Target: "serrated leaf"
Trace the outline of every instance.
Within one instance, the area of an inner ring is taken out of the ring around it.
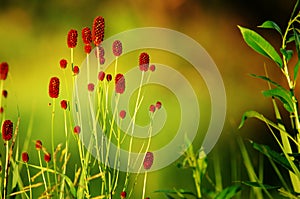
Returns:
[[[280,100],[283,104],[285,109],[290,112],[293,112],[293,102],[291,94],[286,90],[278,87],[273,89],[267,90],[262,92],[264,96],[269,97],[274,97]]]
[[[281,36],[282,34],[281,28],[274,22],[272,21],[267,20],[269,21],[266,21],[261,25],[257,27],[262,28],[268,28],[276,30],[279,34],[280,33]]]
[[[233,185],[235,186],[231,186],[224,189],[214,198],[217,199],[230,199],[236,195],[240,190],[241,192],[241,187],[237,185]]]
[[[260,35],[254,31],[240,26],[238,26],[247,45],[260,54],[265,56],[271,59],[272,60],[281,68],[283,67],[283,63],[281,58],[277,52],[271,44],[267,41]]]
[[[293,51],[292,50],[288,50],[284,49],[281,48],[280,51],[282,54],[283,55],[284,55],[287,61],[291,61],[289,60],[291,59],[293,55]]]
[[[267,189],[278,189],[281,187],[279,186],[274,186],[266,184],[262,184],[257,182],[245,181],[243,181],[242,184],[253,187],[257,187]]]
[[[254,149],[258,150],[259,151],[263,154],[270,158],[281,165],[283,167],[292,172],[294,172],[294,171],[286,157],[275,151],[270,148],[269,146],[256,143],[252,141],[251,143]]]

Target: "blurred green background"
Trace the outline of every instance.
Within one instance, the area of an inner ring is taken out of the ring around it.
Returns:
[[[236,144],[236,136],[241,136],[245,139],[253,139],[262,143],[271,144],[275,142],[262,123],[249,121],[244,129],[237,131],[237,127],[244,111],[251,109],[258,110],[273,119],[271,101],[261,96],[260,91],[268,87],[260,81],[249,77],[248,73],[264,74],[263,64],[266,63],[270,76],[274,76],[278,82],[285,83],[280,79],[279,72],[269,60],[259,56],[245,45],[236,25],[241,25],[257,30],[256,26],[269,19],[275,21],[283,28],[287,22],[295,2],[279,0],[247,1],[230,0],[226,1],[216,0],[209,1],[185,0],[155,0],[151,1],[133,0],[90,0],[86,1],[80,0],[48,1],[32,0],[28,1],[16,0],[0,0],[0,62],[4,61],[8,62],[10,67],[9,77],[4,86],[8,91],[8,97],[5,103],[6,117],[16,120],[19,111],[21,118],[20,133],[20,140],[21,146],[24,140],[29,140],[29,152],[34,153],[34,141],[38,139],[44,141],[46,147],[50,149],[51,143],[47,142],[50,136],[51,107],[47,104],[51,102],[47,90],[49,78],[54,75],[62,76],[62,72],[59,66],[59,59],[64,58],[69,59],[69,50],[66,44],[66,34],[72,27],[80,32],[83,27],[87,26],[91,27],[93,19],[100,15],[106,19],[105,38],[120,32],[139,27],[154,26],[168,28],[184,33],[199,42],[207,51],[216,63],[223,78],[227,95],[227,116],[223,132],[215,148],[209,155],[209,170],[213,171],[213,167],[216,157],[220,163],[224,186],[230,185],[234,182],[246,178],[245,170]],[[194,190],[191,177],[186,179],[186,175],[191,175],[191,171],[179,170],[175,163],[160,171],[150,173],[148,187],[149,196],[153,198],[164,198],[153,191],[160,189],[182,188]],[[279,47],[280,37],[273,32],[258,31],[269,39]],[[82,45],[75,49],[75,64],[79,66],[84,59],[84,54],[81,50]],[[57,126],[62,126],[63,122],[62,115],[57,114],[56,121]],[[272,173],[266,173],[266,183],[274,180]],[[236,164],[236,172],[240,174],[234,176],[231,165],[233,160]],[[142,185],[138,184],[136,188],[136,194],[140,193]],[[75,169],[73,164],[68,172],[71,176]],[[76,156],[76,147],[72,146],[72,155]],[[257,154],[253,152],[253,162],[257,162]],[[26,138],[28,128],[32,132],[31,136]],[[61,134],[60,129],[56,128],[57,137]],[[194,144],[199,147],[197,139]],[[268,165],[264,169],[268,171]]]

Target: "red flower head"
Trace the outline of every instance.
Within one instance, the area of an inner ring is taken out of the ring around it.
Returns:
[[[153,163],[154,157],[152,152],[147,152],[144,159],[143,165],[145,170],[149,170],[151,167]]]
[[[104,57],[100,57],[100,63],[102,66],[105,62],[105,58]]]
[[[79,134],[81,131],[81,130],[80,126],[75,126],[74,128],[74,132],[75,134]]]
[[[67,43],[68,47],[71,48],[75,48],[77,44],[77,39],[78,35],[77,30],[72,29],[68,32]]]
[[[98,73],[98,80],[103,81],[103,80],[105,76],[105,72],[101,71]]]
[[[146,53],[144,52],[140,54],[139,59],[139,66],[141,71],[145,71],[146,72],[148,70],[149,66],[149,55]]]
[[[92,41],[92,36],[90,28],[86,27],[82,29],[82,35],[83,43],[86,44],[86,45],[91,43]]]
[[[0,107],[0,113],[1,115],[4,111],[4,108],[2,107]]]
[[[55,77],[53,77],[50,79],[49,88],[49,96],[52,98],[58,98],[59,94],[59,87],[60,83],[59,78]]]
[[[8,141],[12,138],[13,130],[13,123],[9,120],[5,120],[2,125],[2,137],[4,141]]]
[[[37,150],[41,150],[42,148],[42,144],[41,140],[36,140],[35,147]]]
[[[122,94],[124,92],[125,88],[125,79],[123,75],[121,74],[117,74],[115,78],[115,89],[116,93],[118,93]]]
[[[122,191],[120,195],[121,199],[125,199],[127,195],[128,194],[124,191]]]
[[[104,57],[105,53],[105,51],[103,47],[102,46],[98,47],[99,49],[99,55],[100,57]]]
[[[79,74],[79,67],[78,66],[74,66],[73,71],[73,72],[75,75]]]
[[[6,98],[8,94],[7,90],[3,90],[2,93],[3,97],[5,97]]]
[[[106,78],[109,83],[112,79],[112,75],[111,74],[107,74],[106,77]]]
[[[0,65],[0,80],[6,80],[9,68],[8,63],[6,62],[2,62]]]
[[[159,101],[157,101],[156,104],[156,109],[160,109],[162,105],[163,104]]]
[[[93,92],[94,90],[94,84],[93,83],[89,83],[88,86],[88,91]]]
[[[45,153],[44,155],[44,159],[46,163],[49,163],[51,160],[51,154],[49,153]]]
[[[120,56],[122,53],[122,45],[121,41],[117,40],[116,39],[113,43],[112,47],[113,53],[115,56]]]
[[[100,45],[102,42],[104,37],[104,33],[105,23],[104,18],[101,16],[99,16],[95,18],[93,23],[92,32],[92,39],[95,45],[96,46]]]
[[[25,164],[26,163],[29,161],[29,156],[27,152],[23,152],[22,155],[22,160]]]
[[[156,106],[154,105],[150,105],[149,110],[150,112],[154,113],[156,108]]]
[[[91,52],[92,48],[90,44],[85,44],[84,48],[85,52],[85,53],[89,54]]]
[[[155,65],[151,64],[153,65],[150,65],[149,70],[153,72],[157,69],[156,68]]]
[[[60,62],[60,66],[63,70],[64,69],[67,67],[67,60],[65,59],[61,59]]]
[[[67,109],[68,103],[66,100],[61,100],[60,105],[61,103],[61,108],[65,110]]]
[[[120,118],[123,119],[126,117],[126,111],[125,110],[121,110],[119,114]]]
[[[105,51],[103,47],[102,46],[98,46],[97,48],[98,49],[94,51],[95,53],[95,55],[98,59],[100,57],[104,57],[105,53]]]

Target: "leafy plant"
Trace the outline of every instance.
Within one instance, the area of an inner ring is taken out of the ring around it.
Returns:
[[[190,169],[192,172],[192,177],[194,181],[194,185],[196,190],[196,194],[192,191],[184,189],[183,188],[179,189],[174,188],[173,190],[157,190],[156,193],[163,193],[166,197],[170,199],[181,198],[194,198],[198,199],[202,198],[215,199],[229,199],[237,195],[241,190],[241,185],[234,185],[227,187],[223,189],[220,181],[221,177],[217,175],[214,183],[211,178],[210,178],[207,171],[208,165],[207,156],[203,150],[201,149],[195,152],[192,144],[188,141],[186,141],[188,148],[184,154],[184,159],[178,165],[179,168],[184,169]],[[209,190],[204,184],[205,180],[209,182],[214,188],[213,190]],[[220,164],[216,165],[220,167]],[[222,175],[219,172],[218,175]]]
[[[295,5],[285,31],[283,31],[274,21],[267,21],[260,25],[259,28],[270,29],[277,32],[281,39],[281,48],[277,50],[264,38],[261,35],[254,31],[238,25],[244,40],[248,46],[258,53],[272,60],[280,70],[287,83],[287,86],[282,85],[274,81],[268,76],[267,71],[265,76],[251,75],[254,77],[266,81],[268,84],[269,89],[262,92],[265,97],[271,97],[273,105],[276,121],[274,122],[267,118],[262,114],[255,111],[248,111],[244,113],[239,128],[243,126],[247,118],[255,118],[265,123],[269,129],[280,148],[281,152],[275,151],[268,146],[256,143],[251,141],[252,147],[265,155],[269,159],[279,178],[282,183],[281,188],[277,190],[284,196],[296,198],[300,193],[300,171],[299,162],[296,157],[300,154],[300,129],[299,110],[297,97],[295,91],[299,69],[300,61],[300,31],[298,27],[300,23],[299,0],[298,0]],[[282,122],[282,114],[277,104],[281,103],[286,111],[288,112],[292,129],[293,130],[289,131],[287,125]],[[279,171],[275,163],[279,164],[289,172],[289,180],[293,187],[288,186],[286,181]],[[271,186],[263,185],[262,182],[257,181],[246,183],[246,184],[253,187],[259,187],[264,189],[275,188],[279,188],[276,186]],[[296,63],[291,60],[295,57],[297,59]],[[297,50],[294,54],[293,46]]]

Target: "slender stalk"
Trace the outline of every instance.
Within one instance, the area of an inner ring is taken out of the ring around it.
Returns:
[[[57,169],[57,167],[55,155],[54,140],[54,127],[55,111],[55,102],[56,102],[55,98],[51,98],[53,99],[52,107],[51,122],[51,141],[52,147],[53,161],[53,165],[55,172]],[[58,181],[57,176],[58,175],[54,174],[55,182],[56,186],[58,183]],[[58,190],[56,189],[57,197],[58,195]],[[48,173],[47,175],[49,175]]]
[[[116,76],[117,72],[118,62],[118,57],[117,55],[115,61],[115,65],[114,70],[115,68],[114,72],[114,76]]]
[[[214,170],[215,176],[216,186],[216,190],[219,191],[223,190],[222,182],[222,178],[220,164],[221,166],[220,162],[220,158],[217,153],[216,155],[215,153],[215,157],[213,163],[214,161]]]
[[[31,180],[30,175],[30,171],[27,163],[26,162],[26,166],[28,178],[29,188],[30,194],[30,198],[32,198],[32,190],[31,182],[30,178]]]
[[[131,157],[130,154],[132,150],[133,138],[134,129],[135,125],[136,117],[137,114],[139,101],[142,87],[144,76],[145,72],[143,70],[142,73],[139,88],[137,97],[135,106],[134,113],[132,119],[132,128],[130,141],[129,146],[128,155],[126,176],[124,186],[125,190],[126,188],[128,183],[129,177],[129,170]]]
[[[71,48],[70,53],[71,58],[71,62],[72,72],[74,68],[74,50],[75,49]]]
[[[66,170],[68,158],[68,136],[67,119],[66,110],[64,110],[64,121],[65,137],[65,149],[64,160],[63,171],[63,175],[67,174],[66,173]],[[62,183],[60,189],[61,187],[60,192],[60,197],[61,199],[64,198],[64,193],[65,179],[66,178],[62,177]]]
[[[9,164],[9,160],[8,158],[9,154],[9,150],[8,141],[5,141],[6,152],[5,165],[5,173],[3,187],[3,199],[5,199],[7,194],[7,189],[8,177],[9,171],[8,173]]]
[[[145,197],[146,187],[147,176],[148,172],[146,170],[144,177],[144,182],[143,186],[142,199],[146,198]]]
[[[50,191],[51,189],[51,184],[49,172],[48,170],[49,168],[48,162],[46,162],[47,173],[47,177],[49,188]],[[56,171],[56,170],[55,169],[55,171]],[[56,183],[56,185],[57,185],[57,184]]]
[[[44,173],[43,169],[41,169],[42,175],[43,180],[45,189],[45,193],[47,193],[47,185]],[[42,168],[43,167],[41,159],[41,154],[39,149],[38,154],[40,166]]]

